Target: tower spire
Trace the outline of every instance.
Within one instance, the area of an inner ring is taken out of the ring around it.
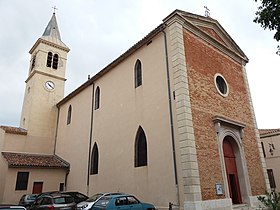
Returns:
[[[45,36],[49,36],[53,38],[55,38],[61,41],[60,33],[59,30],[55,14],[55,11],[56,7],[54,7],[54,12],[51,19],[48,24],[42,36],[44,37]]]
[[[53,7],[54,11],[50,20],[41,37],[40,36],[40,40],[44,40],[58,45],[64,48],[68,52],[70,49],[65,45],[61,39],[61,38],[58,25],[57,22],[55,13],[55,9],[56,11],[57,9],[55,6]],[[34,45],[33,48],[29,51],[33,52],[32,51],[34,47]]]

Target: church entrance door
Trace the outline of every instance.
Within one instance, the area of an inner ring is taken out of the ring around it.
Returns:
[[[226,172],[228,181],[228,185],[230,196],[232,200],[233,204],[241,204],[242,202],[239,184],[238,174],[236,165],[234,149],[233,150],[232,142],[234,142],[234,140],[230,138],[226,137],[223,142],[223,148],[225,164],[226,168]]]

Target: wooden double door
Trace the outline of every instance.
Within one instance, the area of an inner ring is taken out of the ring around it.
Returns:
[[[236,159],[233,146],[232,143],[233,145],[234,140],[226,137],[223,142],[223,147],[224,157],[226,169],[227,178],[228,182],[228,186],[231,199],[233,204],[241,204],[242,202],[240,190],[238,174],[236,163]]]

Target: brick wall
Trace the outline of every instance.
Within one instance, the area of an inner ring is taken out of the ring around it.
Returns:
[[[191,103],[195,137],[200,177],[202,196],[203,200],[225,198],[222,196],[216,196],[215,191],[215,182],[223,183],[221,167],[218,150],[218,143],[215,132],[212,117],[216,115],[223,116],[232,120],[244,123],[246,126],[244,130],[244,138],[242,139],[248,170],[249,178],[252,190],[252,195],[262,194],[265,190],[265,184],[259,156],[249,102],[243,77],[242,66],[234,60],[223,54],[202,40],[185,30],[184,33],[184,39],[189,85]],[[225,98],[220,95],[216,89],[214,81],[214,74],[221,73],[229,85],[229,95]]]

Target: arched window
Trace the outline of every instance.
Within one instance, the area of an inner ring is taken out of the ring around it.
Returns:
[[[35,66],[36,56],[35,54],[32,59],[31,66],[31,72]]]
[[[98,174],[98,169],[99,157],[98,148],[96,142],[95,143],[92,150],[91,159],[91,163],[90,174]]]
[[[141,126],[138,129],[136,136],[135,145],[135,167],[147,166],[147,144],[146,137],[144,131]]]
[[[52,62],[53,56],[52,52],[48,52],[47,63],[47,67],[51,67],[52,66]]]
[[[70,105],[68,109],[67,120],[67,125],[71,123],[72,111],[72,106]]]
[[[139,60],[137,60],[135,64],[134,72],[135,82],[135,88],[142,85],[142,68],[141,61]]]
[[[95,93],[95,110],[98,109],[99,109],[100,105],[100,89],[101,88],[97,87]]]
[[[53,59],[53,63],[52,67],[53,69],[57,69],[58,67],[58,54],[54,54]]]

